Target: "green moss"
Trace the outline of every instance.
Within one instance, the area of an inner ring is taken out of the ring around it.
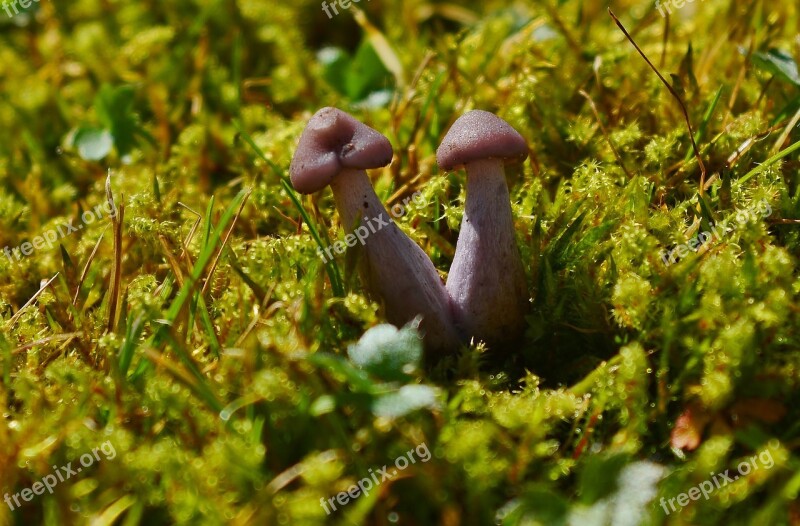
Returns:
[[[766,162],[800,140],[796,126],[783,135],[798,110],[798,92],[791,73],[800,14],[790,2],[688,2],[665,22],[653,5],[622,0],[613,10],[685,103],[707,172],[704,190],[681,107],[598,3],[362,2],[329,19],[317,2],[81,2],[37,2],[35,15],[0,19],[0,246],[17,247],[103,204],[108,175],[115,202],[126,210],[116,246],[112,220],[105,216],[18,260],[0,254],[0,494],[14,494],[108,440],[117,456],[102,460],[13,511],[0,503],[0,524],[478,524],[715,524],[789,524],[797,517],[800,317],[798,152]],[[477,343],[424,368],[393,376],[350,361],[346,349],[385,318],[380,304],[365,293],[353,271],[357,250],[336,259],[344,290],[338,294],[317,249],[344,237],[329,190],[299,200],[313,224],[306,224],[282,182],[307,119],[326,104],[341,107],[388,135],[397,155],[391,166],[371,173],[379,197],[396,205],[419,191],[423,199],[408,204],[397,224],[428,253],[443,276],[452,260],[466,196],[463,172],[441,173],[434,151],[455,116],[474,107],[496,112],[522,133],[531,147],[531,160],[507,168],[517,236],[533,300],[525,340],[503,357]],[[328,515],[321,505],[423,443],[433,455]],[[766,452],[774,462],[674,512],[666,514],[658,501],[672,499],[716,475]],[[99,161],[84,160],[74,143],[86,125],[109,131],[115,146]],[[705,232],[715,232],[708,242],[665,265],[663,256]],[[324,62],[318,52],[333,45],[348,62]],[[245,187],[251,191],[241,211],[227,209]],[[110,297],[116,271],[122,279],[119,297]],[[114,299],[120,323],[108,323]],[[178,291],[200,276],[185,298]],[[21,310],[56,273],[52,284]]]

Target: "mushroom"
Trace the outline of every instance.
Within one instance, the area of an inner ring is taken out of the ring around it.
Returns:
[[[516,240],[509,194],[504,171],[504,162],[508,160],[524,160],[528,154],[528,147],[523,137],[506,122],[495,115],[486,111],[474,110],[463,115],[452,126],[437,151],[437,162],[442,169],[448,171],[464,166],[467,173],[466,204],[453,263],[450,269],[446,285],[455,309],[454,313],[457,327],[470,337],[485,341],[490,347],[503,348],[521,338],[525,325],[524,317],[529,308],[529,297],[525,274]]]
[[[320,110],[311,118],[301,137],[290,168],[291,182],[297,191],[306,194],[315,193],[330,184],[342,225],[348,230],[348,246],[355,246],[357,239],[364,247],[362,270],[368,289],[383,301],[388,322],[401,327],[421,315],[426,347],[435,353],[455,350],[461,343],[455,328],[451,302],[442,280],[431,261],[422,249],[402,232],[392,219],[375,193],[365,170],[389,165],[394,155],[391,145],[386,137],[340,110],[328,107]]]

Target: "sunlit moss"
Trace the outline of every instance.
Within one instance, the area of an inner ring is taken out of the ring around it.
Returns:
[[[796,111],[796,87],[782,73],[759,66],[752,57],[778,47],[796,58],[797,8],[790,3],[688,3],[665,22],[652,5],[622,1],[613,10],[684,101],[708,174],[703,192],[681,106],[623,36],[600,4],[561,1],[557,9],[543,4],[391,2],[356,3],[329,20],[317,2],[79,2],[41,3],[26,25],[0,17],[0,246],[16,247],[104,202],[107,175],[115,201],[127,210],[117,245],[112,219],[104,217],[19,260],[0,255],[0,452],[1,494],[20,491],[51,471],[109,440],[118,454],[14,512],[0,505],[0,523],[258,524],[491,524],[500,510],[518,510],[508,524],[563,523],[572,511],[603,510],[585,499],[594,467],[656,462],[669,473],[656,489],[668,499],[768,447],[777,463],[669,517],[654,502],[650,522],[787,524],[795,514],[799,312],[797,152],[766,167],[767,158],[798,140],[796,130],[776,144]],[[409,385],[437,387],[442,403],[395,418],[376,416],[375,401],[402,386],[380,381],[348,361],[347,349],[369,328],[386,321],[382,306],[351,273],[350,253],[335,259],[345,293],[337,297],[313,232],[326,244],[343,238],[330,190],[298,198],[311,220],[308,225],[281,183],[308,117],[323,105],[338,105],[387,135],[396,149],[392,165],[371,173],[380,199],[422,193],[396,221],[445,274],[452,259],[466,196],[463,169],[445,173],[436,166],[435,151],[448,125],[464,110],[476,108],[497,112],[521,132],[532,149],[529,159],[506,170],[531,301],[526,338],[504,356],[479,343],[414,374]],[[381,81],[392,101],[370,109],[337,90],[316,53],[330,44],[351,52],[366,39],[354,9],[359,8],[384,39],[384,61],[394,53],[407,85],[398,87],[391,73]],[[91,162],[66,145],[78,127],[106,120],[93,101],[102,84],[133,86],[137,145],[123,164],[116,154]],[[424,441],[433,456],[327,517],[319,499],[330,499]],[[666,265],[662,254],[727,221],[736,227]],[[253,189],[235,220],[220,224],[225,210],[241,188]],[[697,448],[681,444],[678,422],[697,435]],[[110,295],[119,255],[120,296]],[[20,312],[44,282],[58,273],[56,280]],[[239,125],[263,152],[266,162],[249,147]],[[109,324],[108,313],[115,301],[120,322]],[[687,70],[690,39],[696,85]],[[757,212],[741,224],[735,220],[742,210]],[[743,184],[740,177],[759,166],[764,168]],[[618,481],[611,477],[595,484],[611,488]],[[705,116],[721,87],[717,109]]]

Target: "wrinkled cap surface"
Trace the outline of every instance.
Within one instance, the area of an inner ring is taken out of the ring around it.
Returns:
[[[300,139],[290,167],[290,176],[292,184],[296,191],[307,194],[317,192],[327,186],[339,172],[345,169],[368,169],[386,166],[392,161],[393,151],[389,140],[380,133],[358,121],[350,115],[335,108],[327,107],[318,111],[309,121]]]
[[[489,112],[481,110],[473,110],[460,117],[452,126],[437,150],[437,162],[442,170],[451,170],[474,161],[488,159],[521,160],[528,156],[528,148],[525,139],[504,120]]]

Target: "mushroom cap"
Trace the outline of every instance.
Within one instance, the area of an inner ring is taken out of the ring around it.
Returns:
[[[290,176],[292,184],[296,191],[306,194],[314,193],[325,188],[342,169],[368,169],[386,166],[392,161],[393,149],[388,139],[377,131],[360,122],[347,113],[333,107],[327,107],[318,111],[309,121],[301,136],[290,167]]]
[[[492,113],[481,110],[472,110],[455,121],[439,147],[437,151],[437,162],[443,170],[451,170],[474,161],[486,159],[519,160],[525,159],[528,154],[528,147],[524,138],[505,121]]]

